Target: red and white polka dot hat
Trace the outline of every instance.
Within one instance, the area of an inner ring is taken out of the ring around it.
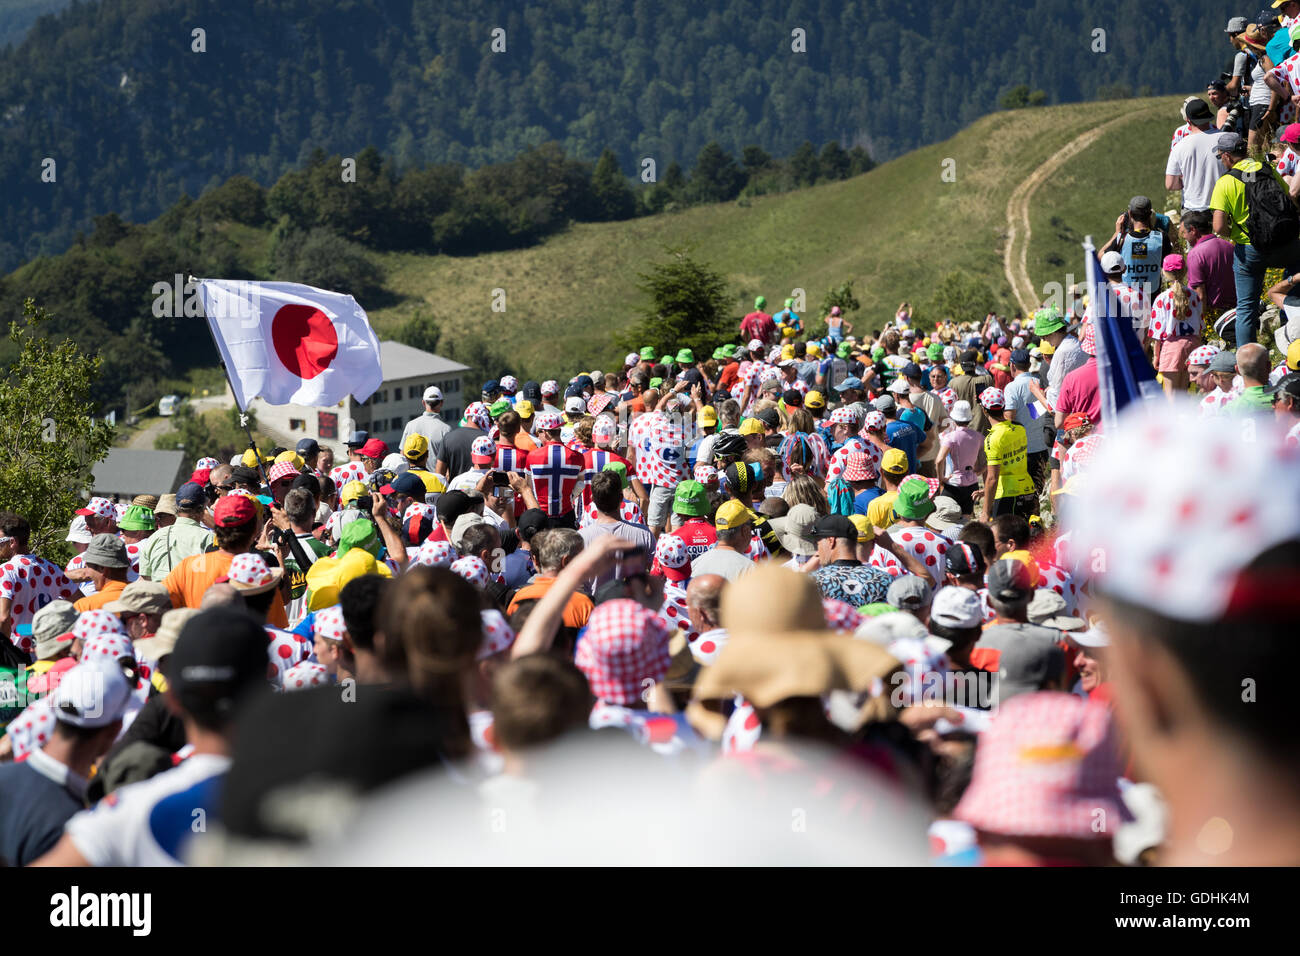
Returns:
[[[489,409],[482,401],[476,401],[467,406],[463,418],[465,423],[486,432],[491,427],[491,418]]]
[[[1089,482],[1074,496],[1064,496],[1063,520],[1071,535],[1070,554],[1092,570],[1095,589],[1177,620],[1206,621],[1226,617],[1262,602],[1293,598],[1283,587],[1269,586],[1246,570],[1259,555],[1284,541],[1300,538],[1300,451],[1286,447],[1281,429],[1269,418],[1199,418],[1194,401],[1153,401],[1129,407],[1107,431],[1107,438],[1088,468]]]
[[[125,634],[125,630],[121,621],[117,615],[102,609],[87,610],[80,613],[71,631],[74,637],[88,643],[95,639],[106,635]]]
[[[518,391],[519,387],[518,381],[516,377],[511,375],[505,375],[499,380],[499,384],[502,390],[508,394],[512,394]]]
[[[655,558],[668,581],[679,582],[689,579],[691,572],[691,561],[683,539],[673,534],[664,534],[656,541]]]
[[[322,686],[329,682],[326,665],[308,661],[302,661],[289,668],[284,674],[282,680],[283,689],[287,692],[307,689],[311,687]]]
[[[1090,321],[1086,321],[1081,327],[1079,337],[1080,346],[1084,353],[1091,356],[1096,356],[1096,340],[1095,325]]]
[[[496,447],[492,439],[486,436],[477,437],[472,443],[470,451],[473,464],[484,464],[489,463],[495,459]]]
[[[1188,357],[1187,362],[1188,366],[1208,366],[1213,358],[1222,350],[1219,347],[1211,344],[1207,344],[1198,347],[1192,350]]]
[[[282,685],[285,677],[292,667],[307,657],[310,646],[296,635],[289,632],[277,631],[271,633],[271,639],[268,646],[269,678],[275,684]]]
[[[980,404],[986,409],[999,408],[1005,407],[1005,398],[1002,390],[995,387],[987,387],[979,395]]]
[[[418,565],[435,568],[450,568],[452,563],[457,558],[457,550],[447,541],[424,541],[414,558],[414,563]]]
[[[230,584],[238,590],[251,594],[260,594],[277,585],[283,573],[281,568],[271,569],[260,554],[250,552],[233,557],[226,577]]]
[[[935,498],[941,488],[941,483],[939,479],[935,478],[926,477],[919,474],[912,474],[905,477],[900,484],[912,479],[918,479],[926,482],[928,489],[928,497],[931,499]]]
[[[540,431],[548,431],[560,429],[563,424],[563,420],[559,414],[551,412],[541,412],[536,415],[535,428]]]
[[[512,646],[516,635],[500,611],[494,608],[481,610],[482,638],[476,657],[477,660],[483,660],[506,650]]]
[[[845,602],[833,599],[824,598],[822,603],[828,629],[836,631],[853,632],[859,627],[862,621],[862,615],[857,609]]]
[[[715,487],[718,483],[718,471],[714,466],[707,464],[697,463],[693,471],[693,479],[707,487]]]
[[[618,424],[613,418],[602,415],[595,420],[592,427],[593,440],[598,444],[612,442],[618,435]]]
[[[93,515],[103,518],[117,518],[117,512],[112,502],[102,497],[92,497],[85,506],[76,510],[75,514],[88,517]]]
[[[81,661],[100,660],[117,660],[124,657],[135,659],[134,647],[130,638],[122,632],[100,632],[89,638],[85,642],[80,659]]]
[[[317,611],[314,616],[312,628],[313,636],[333,641],[340,642],[344,639],[346,627],[341,606],[335,605]]]
[[[202,457],[196,462],[195,471],[210,470],[218,467],[221,463],[218,459],[211,457]]]
[[[833,410],[830,415],[829,420],[831,424],[836,425],[842,424],[851,426],[857,424],[857,418],[852,409],[846,406],[842,406]]]
[[[557,380],[545,380],[540,387],[540,391],[543,396],[552,395],[550,396],[559,395],[559,386]]]
[[[470,555],[459,558],[451,563],[450,570],[466,580],[479,590],[485,589],[489,581],[489,572],[487,566],[479,557]]]
[[[862,428],[867,431],[881,431],[886,429],[887,425],[887,421],[883,413],[876,410],[871,410],[864,416]]]

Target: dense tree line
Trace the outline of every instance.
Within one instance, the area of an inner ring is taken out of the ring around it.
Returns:
[[[554,140],[574,161],[597,162],[607,146],[619,173],[637,176],[646,157],[657,164],[656,208],[688,200],[683,173],[710,142],[736,157],[748,145],[786,157],[806,142],[861,146],[881,161],[949,135],[997,107],[1003,93],[1023,83],[1052,103],[1082,100],[1120,82],[1159,93],[1200,89],[1229,54],[1222,33],[1223,7],[1205,0],[1152,0],[1137,17],[1123,0],[956,0],[942,7],[867,0],[640,0],[598,4],[572,0],[129,0],[98,0],[38,20],[21,46],[0,54],[0,271],[38,255],[60,252],[99,215],[115,211],[126,221],[147,221],[177,201],[240,174],[269,187],[289,170],[302,168],[315,151],[350,157],[370,142],[402,172],[420,166],[430,182],[413,181],[407,190],[443,197],[441,163],[478,171]],[[475,238],[486,247],[526,239],[560,212],[565,196],[541,200],[500,237],[499,189],[488,188],[419,221],[433,241]],[[751,174],[742,189],[784,188],[779,171],[761,175],[741,156],[735,166]],[[736,191],[737,172],[722,164],[712,198]],[[606,199],[613,216],[627,214],[627,198],[620,189]],[[41,180],[47,157],[56,163],[56,182]]]

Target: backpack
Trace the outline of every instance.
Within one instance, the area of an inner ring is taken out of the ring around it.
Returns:
[[[1288,193],[1284,191],[1277,178],[1271,174],[1271,169],[1265,167],[1248,177],[1239,170],[1233,169],[1228,173],[1243,183],[1245,188],[1248,218],[1245,228],[1253,246],[1258,249],[1265,250],[1284,245],[1300,237],[1300,216]]]

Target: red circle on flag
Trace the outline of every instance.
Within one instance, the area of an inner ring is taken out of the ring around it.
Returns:
[[[281,307],[273,318],[271,332],[276,355],[287,370],[306,380],[312,379],[328,368],[338,352],[338,337],[330,319],[319,308],[303,304],[288,304]]]

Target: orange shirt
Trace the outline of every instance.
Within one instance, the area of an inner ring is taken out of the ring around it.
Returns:
[[[162,582],[169,592],[174,607],[199,608],[204,594],[217,578],[227,575],[234,555],[223,551],[213,551],[189,556],[179,563]],[[267,623],[275,627],[288,628],[288,619],[282,596],[277,592],[273,597],[268,610]]]
[[[513,446],[517,449],[525,453],[536,450],[538,446],[535,440],[527,433],[521,429],[516,435],[513,441]]]
[[[79,613],[95,609],[100,609],[106,604],[117,599],[126,586],[126,582],[111,580],[106,582],[105,586],[93,594],[81,598],[74,603],[74,607]]]
[[[576,592],[569,597],[562,618],[564,626],[580,628],[585,626],[594,608],[594,604],[590,597],[580,592]],[[513,615],[521,602],[541,598],[545,595],[554,582],[554,577],[539,577],[516,592],[507,610],[507,616]]]

